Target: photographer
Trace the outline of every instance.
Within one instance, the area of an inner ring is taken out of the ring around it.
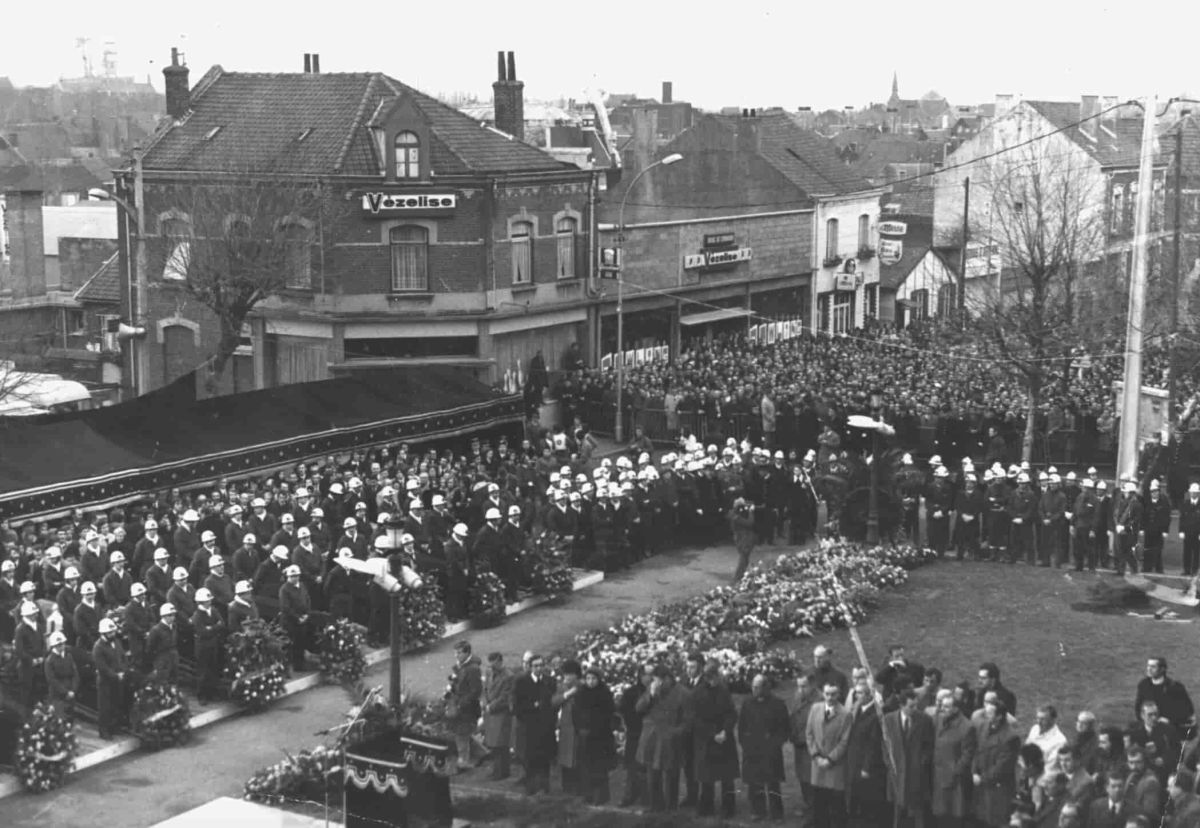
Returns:
[[[754,504],[748,502],[742,497],[738,497],[734,502],[729,515],[729,520],[738,556],[738,565],[733,578],[734,585],[740,581],[748,568],[750,559],[755,543]]]

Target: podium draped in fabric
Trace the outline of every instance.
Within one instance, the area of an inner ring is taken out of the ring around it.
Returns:
[[[380,824],[407,828],[411,825],[449,826],[452,821],[449,777],[455,770],[453,746],[436,739],[402,736],[392,733],[371,740],[346,753],[344,770],[345,828],[380,828]]]

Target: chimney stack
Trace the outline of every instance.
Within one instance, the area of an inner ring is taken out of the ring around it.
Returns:
[[[497,79],[500,81],[507,81],[505,55],[504,51],[497,51],[497,62],[498,70]]]
[[[320,57],[318,53],[313,53],[311,57],[311,69],[312,73],[316,74],[320,74]]]
[[[1096,140],[1099,133],[1099,121],[1097,117],[1100,111],[1099,102],[1099,97],[1095,95],[1082,95],[1079,112],[1080,132]]]
[[[304,53],[304,68],[303,70],[305,74],[311,73],[312,69],[312,55],[309,53]]]
[[[493,97],[494,123],[496,128],[513,136],[518,140],[524,141],[524,121],[523,82],[517,80],[515,66],[515,55],[510,50],[507,54],[507,67],[504,52],[498,52],[498,80],[493,83]]]
[[[662,92],[661,96],[663,104],[669,104],[673,103],[673,83],[670,81],[662,81]]]
[[[4,192],[7,207],[6,216],[9,239],[12,296],[16,299],[43,296],[47,293],[46,276],[46,266],[43,231],[43,191],[30,189]]]
[[[184,117],[190,109],[190,91],[188,77],[189,71],[181,55],[176,47],[171,48],[171,64],[163,69],[166,95],[166,108],[168,116],[177,119]]]

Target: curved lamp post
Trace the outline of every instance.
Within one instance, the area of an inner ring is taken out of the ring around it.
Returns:
[[[624,441],[623,411],[624,362],[623,335],[623,274],[618,270],[617,279],[617,346],[616,355],[617,367],[616,390],[616,412],[614,432],[614,439],[618,444]],[[623,248],[625,237],[624,210],[630,193],[641,178],[655,168],[661,166],[668,166],[682,160],[682,154],[672,153],[642,169],[630,182],[621,201],[618,216],[618,261],[622,269],[624,264]]]

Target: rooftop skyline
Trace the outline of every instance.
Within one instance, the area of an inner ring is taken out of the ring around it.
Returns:
[[[162,90],[162,70],[174,45],[184,51],[194,82],[215,63],[235,72],[299,72],[304,52],[320,53],[322,72],[384,72],[432,95],[469,94],[489,100],[497,50],[514,51],[528,99],[581,98],[584,88],[658,98],[662,80],[673,81],[676,98],[712,110],[727,106],[833,109],[886,101],[895,70],[903,98],[916,98],[934,89],[956,105],[989,102],[999,93],[1046,100],[1077,100],[1082,93],[1136,98],[1151,92],[1164,97],[1200,87],[1187,49],[1165,47],[1160,34],[1140,36],[1133,26],[1144,7],[1126,1],[1080,11],[1027,0],[1012,0],[985,12],[946,0],[924,0],[900,6],[871,1],[846,8],[747,0],[734,6],[700,6],[686,12],[630,0],[514,16],[510,10],[474,0],[453,7],[371,7],[374,17],[275,13],[264,6],[212,0],[200,10],[173,16],[170,3],[129,0],[118,15],[101,3],[65,0],[26,7],[5,16],[0,42],[0,73],[19,85],[45,85],[84,74],[76,38],[89,37],[93,65],[100,71],[105,41],[115,42],[118,75],[146,79]],[[1170,31],[1187,31],[1200,20],[1197,8],[1172,8]]]

